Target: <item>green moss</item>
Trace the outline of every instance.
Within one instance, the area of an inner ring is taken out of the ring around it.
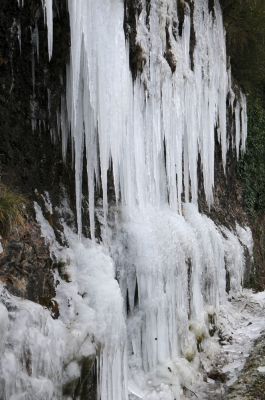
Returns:
[[[0,232],[2,236],[6,236],[14,226],[24,225],[25,221],[24,215],[24,211],[26,203],[26,199],[23,196],[12,191],[5,186],[0,184]]]

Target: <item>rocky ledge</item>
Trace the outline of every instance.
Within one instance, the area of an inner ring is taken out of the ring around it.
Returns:
[[[0,282],[2,282],[11,294],[27,299],[40,304],[46,307],[50,310],[53,317],[58,317],[58,308],[56,302],[52,299],[55,295],[55,290],[53,270],[56,266],[52,260],[47,246],[44,240],[41,236],[40,229],[34,219],[28,215],[23,225],[15,227],[6,238],[0,240],[3,250],[0,256]]]

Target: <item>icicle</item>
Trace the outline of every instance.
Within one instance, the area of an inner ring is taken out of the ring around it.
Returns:
[[[47,25],[47,31],[48,45],[48,49],[49,59],[50,61],[52,57],[53,47],[53,0],[42,0],[42,4],[44,12],[44,21]]]
[[[62,151],[63,159],[66,163],[67,148],[68,144],[69,131],[67,118],[67,114],[66,101],[64,96],[61,96],[61,101],[60,120],[60,128],[62,140]]]
[[[247,110],[247,104],[246,97],[241,91],[241,108],[242,106],[241,115],[241,148],[242,152],[245,152],[246,148],[247,132],[248,127]]]
[[[19,45],[20,53],[20,56],[22,51],[21,43],[22,35],[21,28],[21,24],[19,21],[17,24],[17,33]]]
[[[51,92],[49,88],[47,88],[47,98],[48,112],[50,118],[51,115]]]
[[[37,60],[39,63],[39,34],[37,22],[36,20],[34,29],[32,33],[32,43],[36,52],[37,56]]]
[[[35,99],[35,51],[34,34],[34,30],[33,32],[31,28],[31,42],[32,46],[31,57],[32,75],[32,85],[33,99]]]
[[[237,159],[239,159],[240,144],[241,134],[241,129],[240,112],[240,106],[239,102],[236,103],[235,112],[235,143]]]

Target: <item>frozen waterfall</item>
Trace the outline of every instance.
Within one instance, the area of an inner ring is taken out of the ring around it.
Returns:
[[[78,367],[73,362],[75,349],[79,355],[97,353],[99,370],[98,399],[103,400],[171,400],[184,398],[183,387],[190,388],[197,378],[201,352],[207,351],[215,340],[213,326],[218,323],[218,312],[227,301],[229,294],[237,295],[242,290],[245,262],[243,245],[251,250],[251,232],[243,227],[233,231],[216,224],[198,211],[198,173],[202,172],[204,193],[209,207],[213,201],[215,154],[216,139],[221,146],[223,167],[225,171],[227,151],[231,143],[227,129],[228,103],[233,119],[236,156],[244,150],[247,132],[246,97],[234,92],[226,53],[225,34],[219,1],[215,0],[213,9],[209,10],[207,1],[141,0],[135,16],[135,40],[139,53],[141,67],[134,78],[131,73],[129,40],[125,37],[132,28],[123,23],[128,4],[122,0],[68,0],[71,32],[71,57],[67,72],[66,99],[62,98],[60,121],[64,160],[70,141],[74,158],[78,236],[64,225],[69,248],[63,250],[56,241],[51,227],[35,204],[37,217],[53,255],[68,260],[71,283],[61,282],[57,288],[57,299],[61,312],[60,321],[54,322],[55,330],[60,333],[62,352],[54,361],[43,355],[43,365],[37,366],[29,380],[32,395],[38,400],[62,399],[58,386],[63,376],[62,365],[72,365],[72,374],[78,375]],[[53,352],[51,320],[38,309],[36,315],[41,321],[37,337],[44,335],[41,348],[23,332],[23,341],[17,352],[5,353],[5,360],[23,368],[23,378],[17,378],[21,387],[26,388],[27,365],[20,365],[21,354],[29,347],[30,353]],[[86,160],[91,240],[82,236],[82,181],[85,156]],[[0,309],[0,319],[8,331],[7,310],[13,313],[12,327],[19,325],[18,302],[14,312],[11,300],[2,292],[7,304]],[[48,50],[51,59],[53,41],[52,0],[43,0],[48,30]],[[6,379],[4,400],[21,393]],[[95,215],[101,223],[103,241],[98,245],[95,238]],[[45,392],[34,393],[39,373],[45,376]],[[95,201],[96,191],[102,191],[102,211]],[[29,308],[28,325],[36,324]],[[111,198],[108,187],[114,185],[115,199]],[[27,310],[28,302],[19,306]],[[183,16],[178,12],[182,6]]]
[[[235,109],[236,151],[239,156],[240,146],[244,149],[246,136],[246,110],[244,94],[236,98],[233,91],[226,53],[224,31],[220,4],[216,0],[214,9],[210,13],[207,0],[199,0],[190,5],[185,2],[183,22],[178,14],[177,2],[152,0],[149,9],[147,2],[142,1],[139,13],[135,15],[136,31],[136,43],[141,50],[142,71],[133,80],[129,63],[129,45],[124,33],[124,17],[126,2],[105,0],[100,1],[68,1],[71,27],[71,61],[68,71],[67,94],[67,109],[75,160],[78,233],[82,232],[82,177],[84,148],[86,156],[91,236],[94,240],[95,188],[102,187],[104,219],[106,225],[109,206],[108,192],[109,176],[113,178],[116,200],[122,212],[114,231],[106,240],[116,264],[121,290],[128,309],[128,352],[131,371],[153,372],[170,360],[196,352],[196,335],[207,337],[207,310],[217,310],[226,299],[226,252],[233,259],[230,243],[233,239],[240,246],[234,249],[240,262],[232,263],[231,271],[232,287],[240,290],[243,278],[244,256],[238,239],[231,232],[226,241],[221,231],[208,219],[197,212],[198,182],[198,168],[202,169],[205,197],[210,206],[213,200],[215,136],[220,141],[224,170],[229,142],[227,131],[227,98]],[[62,129],[63,143],[67,142],[68,130]],[[195,44],[191,42],[192,28],[195,36]],[[183,205],[183,198],[194,205]],[[171,63],[165,56],[170,51]]]

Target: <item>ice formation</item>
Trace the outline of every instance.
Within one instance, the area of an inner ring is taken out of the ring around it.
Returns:
[[[57,242],[52,228],[44,217],[39,206],[35,203],[36,216],[41,228],[43,236],[49,245],[53,256],[71,266],[67,271],[71,282],[67,283],[58,276],[60,283],[57,289],[57,300],[59,304],[62,321],[69,330],[68,347],[71,354],[67,359],[80,359],[95,353],[99,346],[101,347],[98,363],[99,363],[100,381],[99,396],[106,399],[126,400],[126,393],[125,389],[127,381],[126,362],[125,324],[122,298],[118,283],[115,279],[114,264],[106,249],[93,243],[88,239],[78,240],[78,236],[65,226],[65,235],[70,248],[62,248]],[[46,207],[50,207],[49,202]]]
[[[214,174],[214,159],[216,136],[221,146],[223,165],[225,170],[229,138],[227,131],[227,98],[229,100],[235,128],[235,148],[237,156],[245,148],[246,134],[246,100],[243,94],[236,95],[232,85],[231,75],[227,62],[224,30],[220,5],[217,0],[211,13],[205,0],[197,0],[191,7],[185,2],[183,22],[178,14],[177,1],[151,1],[149,10],[144,0],[136,17],[136,43],[141,50],[142,68],[133,80],[129,62],[129,46],[124,33],[124,1],[100,1],[68,1],[71,32],[71,60],[68,68],[66,105],[63,112],[68,118],[75,162],[77,223],[80,236],[82,231],[82,179],[84,150],[86,158],[91,236],[94,240],[95,219],[95,188],[101,188],[103,196],[104,222],[106,226],[109,206],[108,191],[110,175],[114,185],[116,201],[121,211],[111,235],[104,243],[108,246],[115,261],[121,290],[128,314],[127,324],[130,371],[141,370],[148,374],[166,365],[167,361],[196,354],[198,342],[207,336],[207,310],[215,313],[227,297],[226,280],[230,280],[231,292],[241,291],[244,271],[244,256],[242,247],[234,232],[221,230],[205,216],[200,215],[197,209],[198,185],[198,167],[202,171],[205,196],[209,206],[213,200]],[[63,152],[65,158],[69,130],[65,121],[62,126]],[[194,30],[195,44],[191,39]]]
[[[65,351],[65,337],[66,331],[63,325],[60,321],[54,321],[47,310],[45,310],[40,306],[29,301],[24,301],[9,295],[1,285],[0,290],[1,303],[0,308],[0,349],[1,353],[0,364],[0,398],[5,400],[26,399],[47,399],[60,398],[61,386],[63,371],[63,359]]]
[[[71,62],[68,70],[67,103],[75,160],[78,225],[81,233],[81,194],[84,147],[86,151],[89,196],[91,233],[93,238],[94,226],[94,192],[95,184],[102,187],[105,216],[108,208],[108,171],[112,172],[116,197],[123,205],[143,207],[147,205],[160,206],[168,202],[171,208],[181,213],[181,197],[196,204],[198,188],[198,162],[203,173],[204,191],[209,205],[213,199],[215,134],[221,144],[224,169],[228,146],[226,101],[228,97],[235,117],[236,152],[239,156],[240,145],[244,150],[246,137],[246,100],[243,94],[236,96],[232,88],[231,78],[226,59],[225,36],[220,5],[216,0],[213,12],[209,13],[207,0],[194,1],[193,12],[188,4],[183,5],[185,12],[183,27],[177,13],[177,1],[151,1],[149,15],[144,1],[140,15],[136,16],[136,43],[141,49],[143,70],[133,82],[129,64],[129,45],[126,41],[123,28],[124,18],[124,2],[105,0],[99,2],[70,0],[69,7],[71,34]],[[168,50],[175,66],[170,66],[165,55]],[[195,44],[192,49],[191,33],[194,28]]]
[[[67,71],[67,95],[62,100],[57,120],[61,128],[64,161],[67,154],[67,144],[71,139],[76,177],[76,204],[79,239],[68,227],[63,228],[70,248],[63,248],[57,243],[53,230],[42,214],[39,205],[35,205],[37,219],[54,256],[67,261],[72,282],[60,282],[57,288],[57,299],[61,312],[60,321],[54,323],[54,332],[47,330],[40,348],[29,348],[38,357],[50,335],[62,328],[63,345],[68,349],[63,360],[57,355],[55,376],[63,380],[60,364],[66,365],[65,376],[79,376],[78,365],[69,361],[94,352],[97,345],[99,349],[99,400],[143,399],[148,400],[170,400],[183,398],[183,386],[190,387],[199,365],[200,353],[210,341],[211,326],[217,319],[218,311],[227,301],[227,296],[242,291],[245,262],[242,244],[251,249],[251,232],[238,226],[235,231],[219,226],[198,211],[198,172],[202,171],[205,196],[209,205],[213,202],[215,138],[221,145],[224,170],[230,141],[227,131],[227,98],[234,121],[234,144],[237,157],[244,150],[247,132],[246,98],[232,89],[231,73],[227,64],[224,29],[219,1],[215,0],[213,10],[208,10],[208,1],[197,0],[190,5],[184,2],[184,20],[180,19],[176,0],[159,0],[141,1],[141,10],[136,17],[136,42],[141,51],[142,70],[133,78],[130,69],[129,45],[124,30],[124,0],[68,0],[71,32],[71,59]],[[91,240],[82,237],[82,180],[84,155],[86,159]],[[102,244],[95,244],[95,212],[101,213],[95,204],[95,192],[99,188],[103,193]],[[49,59],[52,55],[53,34],[52,29],[52,0],[43,0],[48,32]],[[1,347],[7,345],[8,322],[6,309],[0,308],[0,316],[3,320]],[[59,397],[54,379],[47,386],[47,395],[34,398],[42,400]],[[13,352],[8,359],[15,366],[20,360],[19,353]],[[113,180],[116,204],[109,197],[108,189]],[[44,201],[48,212],[52,211],[49,195],[45,192]],[[46,368],[48,379],[51,369],[49,359],[40,368]],[[38,309],[34,318],[50,319]],[[35,32],[35,48],[38,48],[38,36]],[[43,334],[40,322],[38,335]],[[24,384],[19,374],[19,386]],[[16,349],[24,352],[25,345]]]

